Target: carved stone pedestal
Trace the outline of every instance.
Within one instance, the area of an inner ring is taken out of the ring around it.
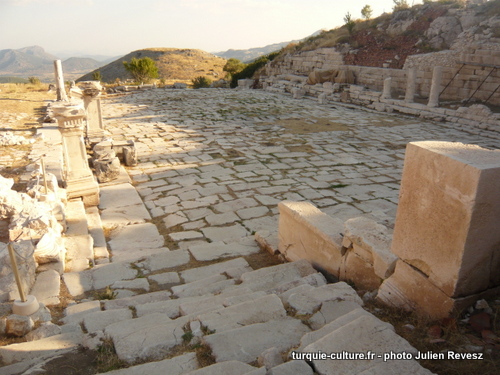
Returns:
[[[99,81],[85,81],[79,83],[79,87],[81,88],[83,95],[84,106],[86,114],[86,135],[91,141],[92,144],[100,141],[104,135],[104,126],[102,116],[100,98],[102,87]]]
[[[68,199],[81,198],[86,206],[94,206],[99,204],[99,188],[90,168],[88,163],[85,145],[83,138],[83,132],[85,113],[84,109],[80,106],[65,106],[63,107],[53,107],[54,115],[58,122],[58,128],[62,135],[63,157],[63,180],[67,191]]]

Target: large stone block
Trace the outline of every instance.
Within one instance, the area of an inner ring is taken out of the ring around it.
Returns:
[[[428,142],[412,142],[407,147],[392,249],[393,253],[426,276],[429,281],[449,297],[461,297],[480,292],[500,284],[500,232],[497,227],[500,220],[500,151],[487,150],[478,146],[446,142],[430,141]]]
[[[342,259],[342,238],[341,234],[344,230],[342,221],[331,217],[322,212],[311,204],[307,202],[292,202],[287,201],[277,204],[280,212],[279,223],[279,250],[288,260],[293,261],[301,259],[306,259],[310,261],[315,268],[325,271],[337,277],[339,276],[339,271]]]

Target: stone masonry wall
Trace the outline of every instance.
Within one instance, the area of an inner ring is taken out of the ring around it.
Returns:
[[[498,69],[494,70],[482,85],[481,83],[488,75],[493,67],[476,66],[472,64],[500,65],[500,50],[490,49],[483,45],[472,45],[460,51],[456,50],[443,51],[434,53],[408,56],[404,70],[359,66],[343,65],[343,55],[332,47],[286,55],[283,60],[270,62],[266,67],[264,80],[275,79],[289,80],[289,76],[307,76],[314,70],[338,70],[347,68],[354,72],[357,84],[378,91],[382,91],[384,79],[391,77],[393,99],[405,94],[408,68],[416,68],[416,94],[422,98],[428,98],[432,79],[432,71],[435,66],[443,66],[442,85],[443,89],[451,80],[464,62],[470,64],[463,67],[443,93],[439,99],[449,101],[458,101],[469,99],[475,91],[480,88],[474,95],[474,99],[485,100],[489,99],[488,103],[494,105],[500,105],[500,89],[492,97],[492,93],[500,86],[500,73]]]

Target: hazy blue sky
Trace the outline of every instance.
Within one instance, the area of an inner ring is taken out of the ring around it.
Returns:
[[[38,44],[51,54],[84,52],[89,54],[120,55],[134,50],[151,47],[197,48],[210,52],[223,51],[229,49],[245,49],[297,39],[301,39],[321,29],[331,29],[343,24],[343,17],[349,11],[354,18],[361,18],[361,8],[370,3],[375,17],[384,12],[392,12],[393,0],[0,0],[0,49],[15,49]],[[415,4],[423,2],[415,0]]]

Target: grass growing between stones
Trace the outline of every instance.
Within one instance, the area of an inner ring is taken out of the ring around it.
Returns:
[[[96,366],[98,373],[106,372],[122,368],[129,367],[129,365],[124,361],[120,359],[116,353],[114,345],[112,339],[104,339],[102,345],[101,344],[97,350]]]

